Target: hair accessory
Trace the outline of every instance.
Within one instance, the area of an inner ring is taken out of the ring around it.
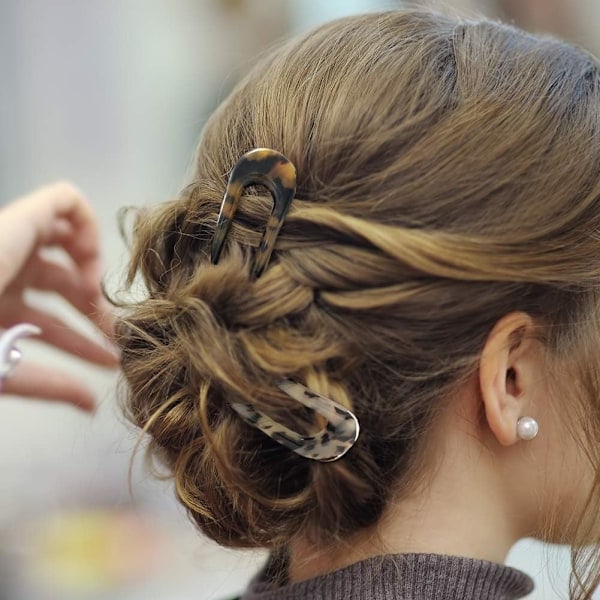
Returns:
[[[40,335],[41,329],[34,325],[23,323],[11,327],[0,335],[0,382],[11,374],[20,361],[22,356],[21,351],[15,347],[15,343],[22,338],[34,335]]]
[[[255,279],[261,275],[267,265],[275,245],[276,239],[295,194],[296,186],[296,170],[292,163],[282,154],[274,150],[259,147],[243,155],[236,164],[231,172],[220,210],[211,249],[211,260],[214,265],[218,262],[225,240],[238,207],[243,190],[250,185],[257,184],[263,185],[269,189],[273,198],[273,208],[266,225],[251,271],[251,278]]]
[[[539,431],[539,427],[538,423],[534,418],[523,416],[518,419],[517,424],[517,434],[518,438],[522,440],[527,441],[531,440],[536,437]]]
[[[244,189],[250,185],[257,184],[266,186],[273,198],[273,207],[251,268],[251,279],[259,278],[267,265],[274,248],[275,242],[296,192],[296,171],[294,165],[282,154],[272,149],[258,148],[243,155],[232,169],[219,213],[211,249],[211,260],[214,265],[218,262]],[[247,403],[231,403],[232,407],[244,421],[260,430],[275,441],[304,457],[324,462],[334,461],[342,457],[355,443],[359,434],[359,422],[352,412],[328,398],[313,392],[304,386],[289,379],[278,381],[278,387],[290,397],[324,417],[327,421],[325,428],[313,435],[308,436],[302,435],[277,422]]]
[[[259,429],[273,440],[306,458],[326,462],[334,461],[345,455],[355,443],[359,434],[359,422],[353,412],[345,408],[327,397],[317,394],[300,384],[289,379],[285,379],[278,382],[278,387],[290,397],[327,419],[327,424],[323,429],[314,435],[304,436],[275,421],[255,408],[250,404],[240,403],[231,403],[232,408],[249,424]]]

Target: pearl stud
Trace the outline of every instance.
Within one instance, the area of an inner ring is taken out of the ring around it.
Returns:
[[[517,424],[517,434],[518,438],[522,440],[527,441],[531,440],[537,436],[539,430],[539,426],[537,421],[531,417],[523,416],[518,419]]]

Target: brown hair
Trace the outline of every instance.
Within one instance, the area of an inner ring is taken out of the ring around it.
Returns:
[[[595,416],[584,445],[595,466],[598,435],[597,316],[600,265],[600,73],[597,61],[584,52],[554,39],[536,37],[490,21],[461,21],[433,13],[408,10],[352,17],[330,23],[274,51],[243,80],[207,123],[198,149],[195,178],[178,199],[140,215],[136,223],[129,281],[141,274],[148,297],[130,306],[118,329],[123,367],[129,390],[127,407],[130,418],[151,435],[151,447],[172,470],[177,494],[201,530],[224,545],[282,547],[301,532],[326,544],[376,522],[392,492],[414,485],[422,441],[438,408],[456,384],[475,371],[484,341],[498,318],[517,309],[538,318],[550,355],[563,361],[577,350],[582,355],[580,380],[587,385],[581,405]],[[249,280],[249,263],[272,205],[263,188],[249,188],[237,215],[224,256],[216,266],[209,263],[209,247],[229,171],[244,152],[257,147],[271,147],[285,154],[298,168],[298,191],[267,272],[255,282]],[[246,424],[229,408],[232,401],[245,401],[297,430],[314,428],[311,418],[273,384],[281,376],[293,377],[355,411],[363,431],[355,447],[338,462],[320,463],[301,458]],[[574,586],[582,598],[588,595],[576,574]]]

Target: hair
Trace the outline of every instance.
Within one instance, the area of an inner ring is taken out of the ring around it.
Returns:
[[[250,71],[207,122],[198,148],[193,179],[177,199],[137,215],[128,283],[141,276],[148,294],[127,306],[117,331],[128,389],[126,409],[130,419],[151,436],[150,449],[171,471],[178,497],[202,532],[226,546],[281,548],[302,534],[320,543],[335,542],[377,522],[392,493],[409,492],[417,482],[423,448],[437,411],[457,385],[476,372],[484,342],[497,320],[511,311],[524,311],[534,318],[550,359],[573,366],[582,390],[571,403],[587,414],[583,448],[597,470],[600,414],[597,360],[600,332],[600,69],[595,59],[580,49],[551,38],[538,37],[489,20],[464,21],[431,12],[404,10],[355,16],[331,22],[278,48]],[[263,187],[247,188],[219,264],[210,264],[209,249],[229,172],[242,154],[256,147],[274,148],[288,157],[298,171],[297,193],[266,272],[255,282],[249,276],[252,257],[271,209],[271,198]],[[273,384],[285,375],[353,410],[361,423],[361,436],[345,458],[326,464],[301,458],[242,421],[229,404],[244,401],[300,432],[315,429],[314,418]],[[597,577],[596,556],[576,549],[572,593],[587,599]],[[588,539],[597,505],[594,492],[578,521]]]

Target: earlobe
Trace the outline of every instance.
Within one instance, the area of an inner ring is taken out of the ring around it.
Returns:
[[[530,355],[533,349],[527,334],[534,326],[531,316],[521,312],[514,312],[506,315],[497,322],[486,340],[479,365],[479,382],[481,397],[484,406],[487,425],[499,443],[505,446],[511,445],[520,440],[516,426],[519,420],[525,413],[533,390],[532,384],[535,378],[530,376],[533,362]]]

